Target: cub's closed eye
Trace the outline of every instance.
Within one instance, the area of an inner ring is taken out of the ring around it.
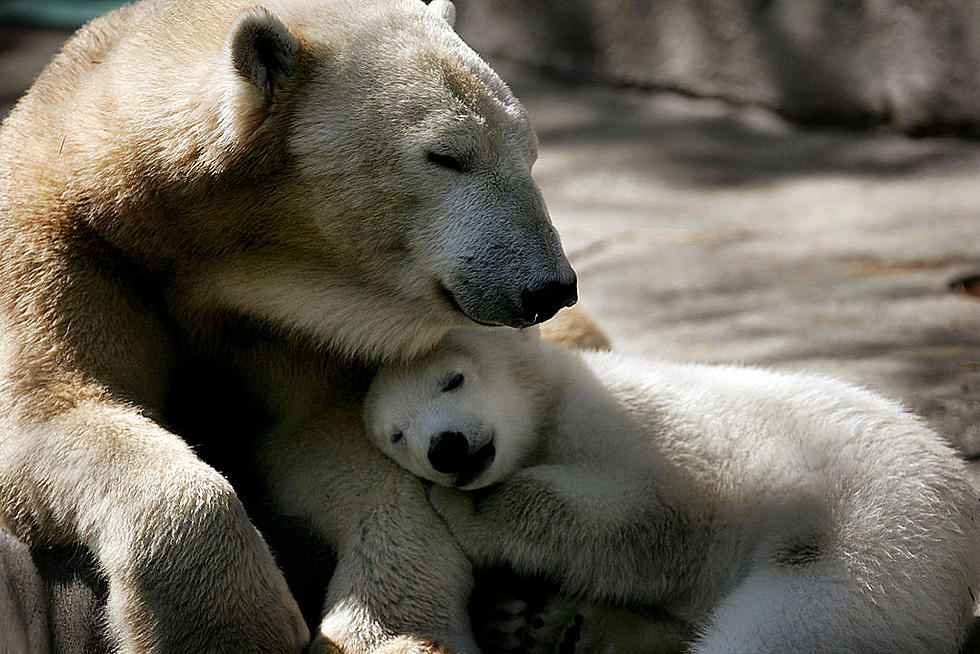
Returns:
[[[458,172],[464,172],[465,167],[461,160],[451,155],[441,154],[429,151],[426,156],[428,161],[432,164]]]
[[[460,373],[454,373],[446,382],[443,387],[443,392],[448,392],[454,390],[458,388],[463,384],[464,380],[464,375]]]
[[[396,443],[402,440],[404,434],[400,431],[396,431],[389,436],[389,439],[392,444]]]

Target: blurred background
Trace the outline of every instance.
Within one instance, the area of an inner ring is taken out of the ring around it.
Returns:
[[[970,459],[980,458],[980,140],[980,1],[783,0],[457,0],[459,33],[507,79],[529,110],[542,144],[536,175],[580,278],[582,301],[622,351],[701,361],[735,362],[828,372],[876,388],[920,412]],[[101,0],[0,0],[0,117],[5,114],[73,28],[117,3]]]

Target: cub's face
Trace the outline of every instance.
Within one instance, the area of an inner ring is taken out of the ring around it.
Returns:
[[[531,380],[517,378],[518,370],[512,363],[537,351],[520,344],[521,337],[489,333],[496,330],[460,330],[449,333],[433,353],[417,362],[383,367],[374,380],[365,401],[365,418],[368,436],[374,444],[397,463],[417,476],[441,485],[470,490],[496,483],[520,467],[533,447],[537,432],[534,422],[538,412]]]

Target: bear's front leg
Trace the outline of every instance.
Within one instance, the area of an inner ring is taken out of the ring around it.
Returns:
[[[280,429],[263,443],[260,457],[269,473],[267,480],[280,510],[312,518],[314,526],[337,548],[338,562],[328,589],[324,617],[314,641],[314,652],[334,652],[338,648],[346,654],[429,654],[435,652],[477,653],[466,607],[473,581],[470,564],[439,517],[433,511],[422,483],[386,458],[364,438],[359,411],[342,409],[326,412],[315,420]]]
[[[43,422],[16,421],[7,416],[0,428],[0,521],[30,543],[81,542],[92,551],[109,582],[107,621],[117,651],[127,654],[168,654],[188,652],[239,654],[300,654],[308,640],[308,631],[266,544],[251,523],[228,481],[200,460],[184,442],[126,405],[87,400]]]

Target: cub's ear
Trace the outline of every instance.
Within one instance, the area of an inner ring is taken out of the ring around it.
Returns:
[[[429,3],[428,8],[448,23],[450,27],[454,27],[456,16],[456,10],[452,0],[433,0]]]
[[[228,40],[232,63],[237,74],[256,89],[267,102],[294,75],[300,50],[299,40],[278,18],[261,6],[243,10],[231,28]]]

